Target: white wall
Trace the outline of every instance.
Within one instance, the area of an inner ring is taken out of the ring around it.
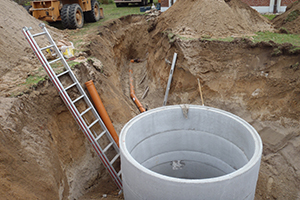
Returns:
[[[270,0],[270,5],[268,6],[250,6],[254,9],[260,13],[273,13],[274,6],[275,0]],[[281,0],[278,0],[277,11],[280,12],[285,12],[287,6],[280,6],[281,4]],[[163,12],[167,10],[170,7],[161,7],[161,11]],[[171,0],[169,0],[169,5],[171,5]],[[174,0],[174,4],[176,1],[177,0]]]
[[[171,6],[171,0],[169,0],[169,4],[170,6],[168,7],[161,7],[161,11],[164,12],[165,11]],[[177,0],[173,0],[174,4],[176,1]]]
[[[252,8],[256,10],[260,13],[273,13],[275,0],[270,0],[270,5],[268,6],[251,6]],[[278,0],[277,11],[280,12],[285,12],[287,6],[280,6],[281,4],[281,0]]]

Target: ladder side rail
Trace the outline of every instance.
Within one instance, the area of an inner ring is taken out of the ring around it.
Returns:
[[[62,97],[63,100],[66,105],[80,127],[82,131],[88,139],[90,143],[91,144],[98,155],[100,159],[118,187],[121,191],[122,189],[122,182],[119,177],[118,174],[112,166],[111,166],[109,161],[107,157],[103,152],[101,147],[97,141],[95,139],[92,133],[89,129],[87,125],[83,119],[79,114],[77,108],[74,113],[71,106],[69,106],[69,105],[65,98]],[[82,126],[80,122],[84,123],[82,124]],[[77,113],[77,114],[75,113],[76,111]]]
[[[115,183],[121,191],[122,189],[122,182],[114,168],[110,165],[110,162],[106,155],[104,154],[102,149],[98,142],[96,141],[94,136],[88,127],[86,123],[80,115],[78,111],[77,109],[74,111],[77,111],[77,113],[75,113],[72,111],[72,107],[70,107],[66,101],[66,99],[62,98],[70,111],[80,127],[82,131],[83,132],[98,155],[105,167],[108,171],[110,175],[113,179]],[[82,122],[84,126],[82,126],[80,125],[80,121]]]
[[[55,74],[44,55],[40,50],[39,47],[33,38],[29,30],[24,28],[23,29],[23,33],[31,47],[47,73],[58,92],[65,103],[78,124],[96,151],[100,158],[103,163],[108,170],[113,179],[116,183],[120,190],[121,188],[122,190],[122,183],[115,170],[110,164],[105,154],[102,153],[100,145],[96,142],[94,137],[83,119],[80,115],[77,109],[72,103],[70,98],[66,92],[64,90],[62,85],[58,79],[59,78],[56,78]]]
[[[98,147],[96,151],[100,158],[102,157],[101,161],[103,159],[104,159],[108,162],[106,167],[108,170],[111,176],[116,184],[121,191],[122,189],[122,181],[119,176],[118,173],[112,166],[108,160],[108,159],[104,153],[103,155],[103,151],[99,144],[96,140],[94,140],[91,142],[93,146],[97,146]],[[102,162],[104,163],[103,160]]]
[[[102,120],[95,108],[88,98],[84,98],[85,102],[93,109],[91,110],[95,117],[99,119],[99,122],[97,122],[101,125],[102,129],[106,131],[106,135],[111,143],[112,142],[113,142],[113,146],[115,150],[117,153],[117,155],[120,151],[119,148],[114,140],[111,135],[109,131]],[[96,137],[94,137],[95,139],[96,141]]]
[[[77,83],[77,88],[80,92],[82,94],[86,96],[86,94],[73,72],[70,68],[63,55],[59,50],[56,44],[52,38],[51,37],[46,27],[45,26],[41,26],[43,30],[46,34],[46,36],[49,41],[53,46],[57,55],[59,55],[60,58],[61,56],[61,60],[65,68],[65,69],[69,71],[70,76],[74,83]],[[113,146],[116,152],[119,153],[119,149],[116,143],[109,132],[109,131],[102,120],[98,113],[91,102],[88,98],[84,97],[84,99],[87,105],[92,108],[92,111],[94,115],[98,120],[99,118],[99,123],[103,130],[108,131],[106,132],[110,134],[106,134],[109,140],[109,141],[114,143]],[[95,136],[94,139],[95,141]]]

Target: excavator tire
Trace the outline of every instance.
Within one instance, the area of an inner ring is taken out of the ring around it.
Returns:
[[[82,28],[84,24],[84,16],[81,8],[79,4],[72,4],[71,6],[70,4],[68,15],[69,27],[67,28],[71,29]]]
[[[60,12],[61,12],[61,14],[62,24],[64,28],[69,28],[70,26],[69,19],[69,15],[68,17],[69,13],[70,5],[68,4],[67,4],[63,5],[63,6]]]
[[[92,10],[90,11],[84,12],[84,18],[86,22],[95,22],[99,21],[99,20],[101,17],[100,9],[99,4],[97,0],[92,0],[91,2]]]

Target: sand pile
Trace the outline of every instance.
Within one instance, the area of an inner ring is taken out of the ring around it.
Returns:
[[[32,75],[32,71],[37,70],[40,66],[39,62],[34,57],[31,49],[24,36],[21,31],[24,26],[33,28],[35,32],[41,32],[39,26],[40,21],[29,15],[24,8],[13,1],[9,0],[0,0],[0,7],[5,9],[0,9],[0,17],[1,15],[0,24],[0,96],[8,96],[16,94],[20,91],[24,90],[25,86],[23,88],[22,86],[25,82],[28,75]],[[50,33],[53,38],[62,38],[62,32],[54,28],[50,28]],[[15,88],[19,85],[18,89]]]
[[[287,8],[286,12],[280,15],[275,17],[272,21],[277,29],[283,28],[287,29],[289,33],[296,34],[300,34],[300,1],[296,1],[296,2],[287,7]]]
[[[237,36],[250,35],[258,31],[271,31],[273,30],[270,23],[262,17],[259,13],[240,1],[241,0],[230,0],[225,2],[224,0],[199,0],[195,1],[185,0],[178,0],[172,7],[162,14],[162,20],[159,26],[160,28],[167,27],[172,28],[172,32],[183,36],[200,37],[220,37]]]

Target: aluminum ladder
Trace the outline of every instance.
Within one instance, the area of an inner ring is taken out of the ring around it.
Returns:
[[[121,193],[122,189],[122,186],[120,164],[120,155],[119,148],[113,139],[108,130],[83,89],[62,54],[53,40],[45,26],[42,22],[39,26],[44,31],[36,34],[31,34],[31,28],[23,27],[22,31],[26,39],[54,85],[79,126],[93,147],[116,184],[120,190]],[[54,50],[58,58],[48,62],[43,52],[48,49]],[[47,46],[40,48],[37,42],[34,38],[40,36],[45,36],[47,39]],[[56,73],[51,65],[59,62],[63,63],[64,71]]]

